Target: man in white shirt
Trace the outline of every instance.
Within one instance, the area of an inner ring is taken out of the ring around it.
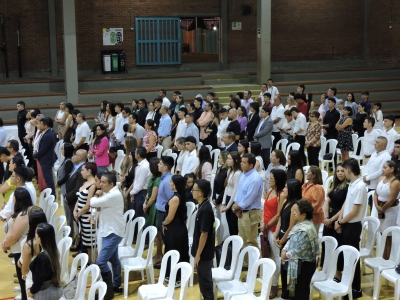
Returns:
[[[187,126],[186,120],[187,110],[185,107],[181,107],[178,111],[178,115],[179,121],[176,130],[176,132],[174,140],[174,144],[176,147],[176,140],[181,137],[184,137]],[[175,150],[177,150],[176,148]]]
[[[277,88],[274,86],[273,85],[273,81],[270,77],[270,79],[268,79],[267,83],[267,87],[266,92],[270,93],[271,95],[271,99],[275,99],[275,96],[279,96],[279,92]]]
[[[267,88],[268,84],[267,83],[263,83],[261,86],[261,91],[259,95],[260,100],[261,104],[263,102],[263,98],[264,94],[265,93],[267,92]]]
[[[184,176],[189,173],[193,173],[198,166],[200,162],[199,163],[199,159],[197,156],[196,143],[197,145],[196,139],[192,136],[188,136],[185,141],[185,145],[188,152],[187,156],[186,154],[185,160],[183,164],[181,175]]]
[[[167,97],[166,96],[166,91],[163,89],[162,88],[159,92],[159,97],[163,100],[162,104],[163,106],[167,106],[169,109],[169,107],[171,104],[171,103]]]
[[[295,119],[295,123],[293,131],[293,137],[295,141],[296,142],[300,144],[299,152],[302,155],[303,165],[306,165],[306,158],[304,152],[305,140],[306,128],[307,124],[306,117],[300,111],[297,107],[292,107],[290,110],[291,113],[293,118]]]
[[[394,143],[398,138],[399,134],[397,132],[394,128],[395,121],[395,117],[392,115],[388,115],[384,117],[384,128],[382,129],[382,133],[381,135],[387,138],[387,146],[386,150],[387,150],[389,154],[392,154],[394,147]]]
[[[75,150],[76,149],[83,149],[87,151],[89,150],[89,149],[90,127],[88,125],[86,121],[85,115],[83,113],[79,113],[76,118],[78,125],[76,129],[75,137],[73,145]]]
[[[359,251],[360,236],[362,229],[361,221],[366,213],[367,207],[367,190],[364,183],[359,176],[360,174],[360,168],[357,160],[351,158],[344,161],[343,166],[345,170],[346,178],[350,180],[346,199],[339,213],[338,219],[335,223],[335,230],[342,235],[342,241],[343,245],[347,245],[355,247]],[[360,261],[358,260],[356,264],[356,267],[352,284],[352,294],[354,299],[362,297],[361,284],[361,280]],[[343,258],[341,257],[338,262],[338,270],[342,271],[344,267],[343,264]]]
[[[124,145],[124,137],[125,133],[123,129],[123,125],[129,122],[128,116],[127,116],[125,111],[123,111],[124,105],[121,103],[116,103],[115,108],[115,110],[117,114],[115,124],[115,128],[112,137],[115,141],[118,150],[119,149],[123,149]]]
[[[229,125],[230,121],[228,116],[228,112],[225,108],[221,108],[219,114],[220,119],[220,123],[218,127],[217,136],[217,144],[219,148],[224,149],[225,149],[225,145],[223,141],[222,140],[223,135],[226,133],[227,128]]]
[[[245,107],[247,114],[249,114],[250,106],[250,105],[254,100],[250,97],[252,96],[252,92],[250,90],[246,90],[245,92],[244,90],[244,98],[241,102],[241,105]]]
[[[273,122],[273,125],[272,134],[274,137],[273,145],[271,150],[275,150],[277,142],[281,139],[280,131],[278,128],[282,127],[283,123],[285,119],[284,116],[284,112],[285,110],[282,104],[281,99],[279,95],[278,95],[273,98],[273,105],[274,105],[271,112],[271,118]]]
[[[124,201],[121,193],[116,185],[116,175],[110,172],[106,172],[101,177],[100,181],[101,191],[96,191],[95,195],[90,200],[90,206],[94,208],[101,208],[99,214],[99,237],[102,238],[102,247],[97,258],[96,263],[100,268],[102,279],[107,285],[107,291],[104,299],[113,299],[115,292],[119,293],[122,292],[121,286],[121,264],[118,255],[118,245],[123,239],[125,227],[125,221],[123,217]],[[112,265],[112,273],[108,265],[109,261]]]
[[[377,138],[377,137],[381,135],[378,130],[374,129],[375,119],[372,117],[367,117],[363,123],[363,127],[366,129],[364,133],[363,148],[363,154],[364,158],[363,161],[363,165],[366,166],[370,157],[375,150],[375,142]]]
[[[383,128],[383,115],[381,110],[382,104],[379,102],[375,102],[373,108],[371,111],[371,117],[373,117],[375,121],[374,129],[378,129],[382,130]]]
[[[151,176],[150,167],[149,163],[146,158],[147,153],[145,148],[141,146],[136,148],[135,154],[135,158],[138,162],[135,172],[135,176],[134,181],[132,185],[133,187],[130,192],[131,200],[128,204],[128,209],[134,209],[135,213],[135,217],[144,217],[143,205],[147,194],[147,188],[148,182]]]

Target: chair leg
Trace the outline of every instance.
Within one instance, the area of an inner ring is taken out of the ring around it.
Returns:
[[[399,280],[396,280],[394,283],[395,287],[394,294],[394,300],[399,300],[399,282],[400,284]]]
[[[141,279],[144,280],[144,272],[145,271],[141,270]]]
[[[129,271],[128,269],[124,269],[124,298],[128,298],[128,292],[129,276]]]
[[[379,269],[375,268],[374,271],[374,281],[373,296],[373,300],[378,299],[380,292],[380,283],[381,285],[380,278],[380,273]]]
[[[191,276],[190,275],[189,286],[192,287],[193,287],[194,275],[194,259],[190,254],[190,264],[192,267],[192,271],[193,269]]]
[[[151,284],[155,284],[154,273],[154,269],[152,265],[148,270],[148,274],[150,274],[147,276],[150,276],[150,280]]]

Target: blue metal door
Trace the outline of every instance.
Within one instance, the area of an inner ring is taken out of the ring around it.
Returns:
[[[180,18],[136,18],[135,22],[136,24],[136,65],[168,65],[181,64],[180,23]]]

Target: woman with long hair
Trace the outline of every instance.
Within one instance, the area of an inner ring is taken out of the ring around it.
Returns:
[[[241,158],[239,152],[232,152],[228,154],[226,162],[227,167],[229,168],[226,179],[225,184],[225,190],[221,206],[221,213],[226,213],[226,217],[228,225],[230,235],[238,235],[238,219],[236,215],[232,210],[231,207],[233,203],[234,196],[238,187],[240,176],[242,175],[241,166],[240,168]]]
[[[110,102],[108,102],[106,106],[106,119],[107,123],[106,125],[109,136],[111,136],[111,135],[115,129],[116,116],[117,114],[115,110],[115,104]]]
[[[71,142],[71,138],[75,131],[74,127],[75,121],[73,117],[74,106],[70,103],[66,103],[65,106],[66,107],[65,110],[67,117],[66,121],[65,122],[65,126],[62,134],[65,143],[69,143]]]
[[[230,108],[237,109],[241,106],[241,102],[240,99],[239,99],[235,97],[233,97],[232,99],[231,97],[230,104]]]
[[[29,230],[26,237],[25,242],[22,242],[22,254],[20,260],[18,261],[18,265],[21,269],[22,277],[25,281],[26,289],[28,289],[33,285],[32,277],[32,273],[29,269],[29,266],[32,260],[39,254],[41,250],[39,244],[36,243],[35,237],[37,225],[41,223],[47,223],[47,219],[45,214],[41,208],[37,206],[32,206],[28,208]],[[29,298],[30,300],[33,298]]]
[[[132,209],[133,208],[133,204],[130,200],[130,191],[132,190],[135,177],[135,173],[138,162],[135,157],[136,149],[137,148],[133,148],[130,152],[129,157],[131,163],[129,164],[131,165],[127,172],[127,173],[124,179],[121,183],[122,191],[122,193],[124,197],[124,212],[128,210],[129,209],[129,205],[132,205]]]
[[[285,171],[278,169],[271,169],[269,177],[269,184],[270,188],[267,192],[267,195],[265,199],[263,213],[263,222],[261,223],[260,230],[268,233],[268,240],[271,250],[271,259],[273,259],[276,265],[276,269],[273,275],[272,280],[272,284],[270,294],[270,298],[272,299],[276,297],[278,289],[278,283],[281,263],[280,258],[280,250],[274,242],[274,237],[276,230],[276,226],[278,222],[280,214],[281,209],[286,197],[282,192],[285,187],[286,181],[286,176]]]
[[[180,108],[185,107],[184,101],[184,97],[181,95],[176,95],[176,103],[177,103],[175,107],[174,113],[177,114]]]
[[[179,262],[189,262],[189,245],[187,228],[185,223],[187,218],[187,212],[185,194],[185,179],[180,175],[172,175],[170,183],[170,189],[174,191],[173,197],[168,201],[165,207],[166,213],[166,217],[162,224],[162,236],[165,246],[164,250],[166,254],[170,250],[177,250],[180,254]],[[166,277],[169,277],[170,271],[170,264],[167,266]]]
[[[26,133],[25,137],[23,137],[24,142],[28,145],[28,146],[25,153],[26,153],[27,157],[29,160],[30,167],[33,163],[32,155],[33,153],[32,142],[33,138],[35,135],[35,131],[37,123],[35,117],[31,114],[35,111],[33,110],[27,112],[26,119],[27,119],[24,125]]]
[[[175,143],[175,139],[177,130],[177,127],[179,122],[179,118],[177,113],[175,113],[172,117],[172,125],[170,133],[171,137],[171,142],[169,146],[169,148],[171,148],[172,149]]]
[[[146,159],[149,160],[154,157],[157,157],[157,148],[156,150],[157,142],[157,134],[155,131],[155,124],[154,120],[150,119],[147,119],[145,123],[145,128],[146,132],[143,138],[142,146],[146,148],[147,154]]]
[[[216,149],[218,148],[217,143],[217,135],[219,123],[219,120],[218,111],[212,110],[211,113],[211,120],[204,129],[207,136],[203,141],[204,145],[209,145],[213,148],[211,149]]]
[[[137,145],[137,143],[136,139],[132,136],[126,136],[124,140],[124,146],[126,155],[122,161],[120,166],[119,181],[122,182],[124,181],[129,169],[130,169],[132,162],[131,158],[130,157],[130,153],[132,149],[136,149]]]
[[[156,113],[154,109],[154,104],[153,102],[149,102],[148,105],[148,113],[146,117],[146,122],[149,119],[154,120],[155,115]]]
[[[363,126],[365,120],[368,116],[368,115],[365,111],[366,106],[364,102],[360,102],[358,105],[358,113],[357,113],[353,122],[353,130],[356,135],[357,133],[359,137],[363,137],[364,135],[365,130]]]
[[[244,154],[248,153],[248,151],[250,144],[248,140],[239,140],[238,145],[238,151],[241,157],[243,157]]]
[[[28,209],[33,205],[32,200],[30,194],[27,189],[21,187],[17,187],[14,192],[14,212],[8,220],[5,226],[6,230],[6,236],[2,244],[2,250],[6,253],[10,252],[14,258],[15,267],[21,290],[21,294],[22,300],[26,300],[27,299],[26,295],[23,291],[26,289],[25,284],[25,280],[22,279],[22,275],[21,270],[18,266],[18,261],[21,256],[21,242],[26,236],[28,232],[29,228]]]
[[[378,180],[373,199],[374,205],[370,215],[377,217],[380,221],[380,226],[378,230],[381,234],[385,230],[390,227],[397,226],[397,221],[399,213],[398,198],[398,194],[400,190],[400,176],[398,168],[394,161],[389,160],[383,164],[382,171],[383,176],[381,176]],[[384,259],[389,259],[392,245],[392,237],[388,236],[386,240],[383,256]]]
[[[0,188],[0,199],[3,198],[3,193],[4,195],[4,206],[6,205],[9,200],[9,198],[16,188],[17,187],[11,184],[11,180],[9,177],[3,184]],[[15,156],[10,160],[9,165],[9,171],[11,175],[12,173],[16,167],[25,166],[25,162],[23,158],[20,156]]]
[[[352,114],[352,109],[350,106],[346,106],[343,110],[343,114],[339,121],[338,121],[336,125],[336,129],[338,130],[338,142],[337,146],[341,151],[342,157],[342,161],[344,161],[349,158],[349,151],[353,151],[352,130],[353,119],[351,118]]]
[[[55,123],[59,124],[58,125],[57,132],[59,141],[63,139],[63,135],[66,124],[66,123],[68,117],[68,113],[66,111],[66,105],[64,101],[60,102],[60,108],[57,112],[54,119]]]
[[[37,225],[36,234],[36,241],[40,246],[42,250],[30,264],[30,269],[32,273],[33,283],[32,287],[26,291],[28,295],[36,300],[47,299],[55,300],[60,298],[63,292],[61,280],[61,268],[59,260],[59,255],[56,243],[54,227],[52,225],[45,223],[41,223]]]
[[[313,97],[313,94],[311,93],[307,93],[309,94],[306,94],[307,112],[306,117],[308,122],[309,118],[309,112],[313,111],[315,106],[315,104],[313,100],[312,101]]]
[[[307,128],[305,138],[305,147],[307,147],[308,161],[310,165],[314,165],[318,166],[319,164],[318,156],[321,148],[321,136],[322,128],[318,120],[320,115],[319,112],[314,110],[310,112],[309,122],[309,126]]]
[[[179,137],[176,141],[176,145],[179,152],[178,155],[176,162],[175,174],[180,174],[182,170],[183,164],[186,156],[189,152],[186,149],[185,142],[185,138],[183,137]]]
[[[297,150],[293,150],[289,152],[287,159],[288,166],[286,174],[287,174],[287,179],[295,179],[299,180],[303,185],[304,181],[304,177],[303,164],[301,153]]]
[[[95,161],[99,172],[105,172],[107,167],[109,164],[109,158],[108,154],[109,142],[107,130],[103,124],[100,124],[96,125],[96,136],[94,140],[93,145],[90,150],[89,158],[95,157]]]
[[[277,149],[276,149],[271,152],[270,159],[270,163],[267,168],[265,172],[265,192],[268,192],[270,188],[269,184],[270,178],[270,174],[273,169],[279,169],[285,171],[286,171],[286,159],[285,155],[281,150]]]
[[[356,115],[358,111],[358,106],[355,99],[354,93],[348,93],[347,96],[347,101],[345,102],[345,106],[350,106],[352,110],[352,119],[354,120]]]
[[[249,153],[251,153],[255,155],[256,159],[256,163],[254,167],[254,169],[258,172],[264,170],[264,164],[263,159],[261,155],[261,144],[258,142],[253,141],[249,143],[249,147],[248,149]]]
[[[297,203],[302,197],[301,182],[296,179],[289,179],[286,183],[285,187],[282,192],[284,197],[286,197],[286,200],[283,204],[280,213],[278,224],[277,224],[274,236],[274,242],[277,247],[281,250],[285,246],[290,232],[294,225],[296,224],[297,220],[293,217],[291,212],[293,205]],[[282,293],[281,298],[285,299],[289,299],[289,296],[287,288],[287,271],[282,268],[281,271]]]
[[[210,182],[211,181],[212,167],[212,162],[210,152],[208,148],[204,146],[201,146],[197,153],[198,154],[199,162],[199,166],[195,169],[194,174],[195,174],[197,179],[205,179]]]
[[[241,131],[240,135],[240,139],[244,139],[245,133],[246,128],[248,123],[247,112],[246,108],[244,106],[240,106],[237,111],[238,113],[238,117],[237,119],[240,125]]]
[[[97,168],[95,163],[91,162],[86,162],[81,169],[81,175],[85,181],[77,193],[78,200],[75,205],[73,213],[75,220],[80,223],[80,227],[81,249],[83,248],[85,253],[86,251],[89,257],[89,263],[92,263],[91,251],[87,251],[87,249],[96,243],[95,231],[92,227],[91,221],[87,220],[91,217],[90,208],[90,200],[93,196],[96,191],[95,180],[95,176],[97,173]]]
[[[96,118],[95,119],[96,124],[103,124],[107,123],[107,107],[108,101],[106,100],[102,100],[100,104],[100,110]]]

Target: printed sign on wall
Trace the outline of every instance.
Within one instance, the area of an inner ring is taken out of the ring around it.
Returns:
[[[123,40],[123,28],[103,28],[103,45],[117,45],[122,44]]]

